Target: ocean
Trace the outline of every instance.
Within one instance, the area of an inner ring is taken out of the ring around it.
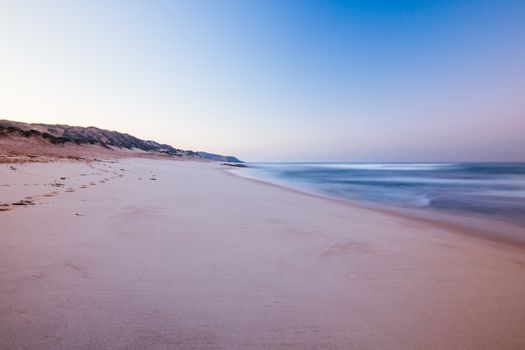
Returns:
[[[248,163],[248,168],[238,170],[239,175],[267,181],[300,190],[351,201],[359,201],[394,208],[406,208],[460,215],[474,216],[506,221],[525,227],[525,163]]]

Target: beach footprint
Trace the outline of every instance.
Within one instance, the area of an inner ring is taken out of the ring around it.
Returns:
[[[0,206],[0,211],[8,211],[12,209],[12,206],[8,203],[1,203]]]
[[[59,193],[56,191],[55,191],[42,195],[45,197],[51,197],[56,195]]]

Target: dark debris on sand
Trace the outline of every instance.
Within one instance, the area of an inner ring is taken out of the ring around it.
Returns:
[[[221,165],[229,166],[234,167],[243,168],[247,168],[248,166],[248,165],[241,163],[222,163]]]

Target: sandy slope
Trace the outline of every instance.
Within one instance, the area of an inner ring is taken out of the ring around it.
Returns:
[[[34,137],[30,138],[8,136],[10,137],[0,137],[0,163],[40,162],[53,161],[58,159],[73,160],[92,160],[104,158],[140,158],[161,159],[170,158],[170,156],[156,152],[148,152],[137,149],[132,150],[123,148],[106,148],[99,145],[78,145],[70,143],[66,145],[55,145],[41,138]],[[178,159],[184,159],[183,157]]]
[[[57,163],[16,165],[14,171],[9,164],[0,165],[0,199],[8,210],[0,212],[0,349],[405,349],[525,349],[525,251],[520,248],[461,235],[404,218],[378,213],[280,189],[227,174],[211,163],[135,159],[109,163]],[[26,198],[36,204],[25,207],[8,204]],[[64,186],[50,186],[57,181]]]

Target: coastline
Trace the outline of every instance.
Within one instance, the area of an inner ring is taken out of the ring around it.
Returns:
[[[237,169],[225,168],[224,171],[229,174],[242,178],[296,193],[304,194],[310,196],[355,208],[365,209],[377,212],[382,214],[391,215],[406,219],[420,222],[456,232],[457,234],[468,235],[482,239],[512,245],[516,245],[525,249],[525,228],[502,220],[492,220],[489,218],[478,217],[469,215],[463,215],[420,209],[389,206],[375,203],[357,200],[345,199],[325,194],[297,186],[287,186],[286,184],[267,178],[251,176],[242,174],[242,170]]]
[[[138,159],[119,159],[116,163],[55,162],[39,164],[27,163],[12,171],[9,164],[1,164],[2,184],[0,191],[12,190],[5,200],[16,201],[32,195],[36,205],[20,206],[0,213],[0,338],[6,348],[68,349],[73,348],[155,349],[162,348],[258,349],[443,348],[482,349],[504,348],[517,349],[524,346],[525,282],[515,276],[525,275],[525,257],[521,247],[459,234],[449,228],[406,217],[252,181],[224,171],[225,167],[208,162]],[[56,177],[64,186],[50,186]]]

